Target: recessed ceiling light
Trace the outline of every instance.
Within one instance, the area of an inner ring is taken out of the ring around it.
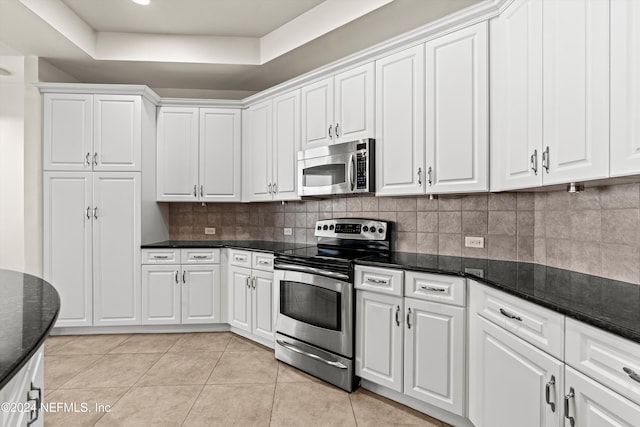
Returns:
[[[135,3],[141,5],[148,5],[150,4],[150,0],[131,0]]]
[[[0,68],[0,76],[7,76],[11,75],[11,72],[9,70],[2,68]]]

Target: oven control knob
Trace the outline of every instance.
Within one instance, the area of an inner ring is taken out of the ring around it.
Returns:
[[[369,230],[368,226],[364,225],[366,226],[363,226],[362,230],[364,231],[362,232],[368,232]]]
[[[325,224],[322,228],[324,229],[322,230],[328,230],[328,226],[326,225]]]
[[[378,231],[378,233],[382,234],[383,232],[384,234],[384,229],[383,228],[379,228]]]
[[[329,228],[331,230],[335,229],[334,228],[334,225],[330,225]]]

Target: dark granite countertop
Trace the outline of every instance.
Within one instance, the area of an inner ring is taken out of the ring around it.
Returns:
[[[0,269],[0,389],[4,387],[35,353],[44,342],[55,323],[60,309],[60,300],[57,291],[47,282],[34,276],[17,272]]]
[[[140,245],[142,249],[165,248],[226,248],[245,249],[264,252],[273,252],[275,253],[289,251],[308,246],[308,244],[280,242],[276,241],[248,240],[168,240],[160,242]]]
[[[491,286],[503,291],[636,342],[640,343],[640,285],[633,284],[546,266],[530,263],[396,252],[388,258],[376,256],[358,260],[358,264],[463,276]]]

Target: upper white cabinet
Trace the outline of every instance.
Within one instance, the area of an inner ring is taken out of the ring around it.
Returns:
[[[136,95],[74,94],[46,93],[44,97],[44,170],[85,171],[141,171],[141,113],[142,98]]]
[[[610,7],[611,18],[610,65],[611,80],[610,145],[610,176],[620,176],[640,173],[640,127],[637,120],[640,115],[640,33],[637,29],[640,21],[640,3],[634,0],[617,0],[611,2]]]
[[[425,190],[425,182],[423,178],[425,150],[424,135],[424,104],[425,96],[424,45],[419,45],[376,61],[376,173],[376,195],[423,194]]]
[[[425,45],[426,57],[426,169],[427,193],[455,193],[488,190],[488,122],[489,118],[488,91],[488,26],[486,21],[429,41]]]
[[[246,151],[244,158],[247,197],[251,201],[289,200],[298,199],[297,190],[297,153],[300,148],[300,91],[297,90],[251,106],[245,112],[245,129],[244,144]]]
[[[511,4],[503,14],[492,21],[491,52],[492,86],[492,190],[504,190],[609,177],[609,0],[584,1],[580,0],[553,1],[533,0],[518,0]]]
[[[374,127],[374,63],[369,63],[309,85],[302,88],[302,144],[301,149],[305,149],[364,138],[373,137]]]
[[[241,114],[239,109],[229,108],[209,108],[164,106],[159,109],[157,141],[157,180],[156,185],[158,201],[197,201],[208,202],[240,200],[241,156]]]

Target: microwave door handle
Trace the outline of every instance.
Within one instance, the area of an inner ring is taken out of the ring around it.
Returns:
[[[353,193],[355,186],[355,158],[354,154],[351,154],[348,163],[348,172],[350,189]]]

